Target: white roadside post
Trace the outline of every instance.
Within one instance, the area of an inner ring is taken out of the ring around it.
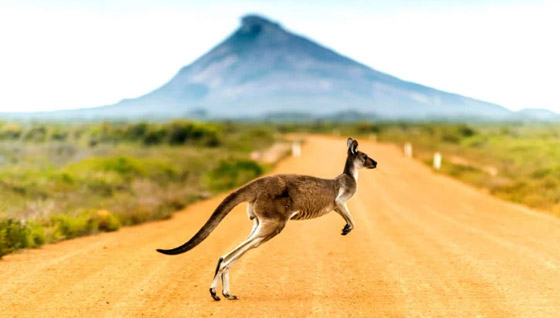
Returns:
[[[299,141],[294,141],[292,145],[292,156],[295,157],[299,157],[301,154],[301,145]]]
[[[437,170],[439,170],[441,167],[442,160],[442,156],[439,152],[435,152],[437,153],[434,153],[433,162],[433,168]]]
[[[260,156],[259,152],[255,151],[253,151],[250,156],[251,156],[251,159],[257,161],[258,161]]]
[[[413,155],[413,148],[411,143],[410,142],[406,142],[404,145],[404,153],[406,157],[410,157],[410,159]]]

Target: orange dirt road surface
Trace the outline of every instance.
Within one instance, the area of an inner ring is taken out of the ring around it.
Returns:
[[[402,155],[401,150],[394,146],[361,141],[359,148],[378,161],[379,170],[360,170],[358,191],[348,205],[357,226],[347,237],[339,235],[345,222],[335,212],[309,221],[291,221],[280,235],[256,249],[249,251],[230,271],[232,293],[240,298],[236,301],[212,301],[208,291],[218,258],[234,247],[249,234],[252,224],[247,217],[244,204],[237,207],[201,245],[184,254],[169,257],[155,252],[155,248],[170,248],[185,243],[202,225],[224,196],[192,205],[169,220],[150,223],[113,232],[67,241],[7,256],[0,263],[0,317],[307,317],[560,317],[560,222],[556,218],[499,200],[447,177],[435,174],[427,167]],[[321,177],[334,177],[343,170],[346,153],[346,139],[311,136],[302,148],[302,156],[281,161],[275,172],[308,174]]]

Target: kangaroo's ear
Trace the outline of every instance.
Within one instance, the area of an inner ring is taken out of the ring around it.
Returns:
[[[347,143],[347,149],[349,150],[351,145],[352,145],[353,140],[352,138],[348,138]]]
[[[349,144],[348,152],[354,155],[357,153],[358,142],[356,140],[352,140]]]
[[[351,147],[352,153],[355,155],[357,152],[358,142],[355,140],[353,140]]]

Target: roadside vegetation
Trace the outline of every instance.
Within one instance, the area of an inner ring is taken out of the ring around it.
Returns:
[[[560,216],[560,124],[505,123],[501,124],[399,123],[345,123],[323,122],[295,123],[201,123],[182,120],[162,123],[103,123],[79,125],[0,123],[0,256],[22,248],[37,247],[43,244],[95,233],[116,230],[122,226],[137,224],[151,220],[170,218],[172,213],[191,203],[238,186],[264,173],[269,169],[267,165],[250,159],[253,151],[268,148],[285,133],[297,132],[331,134],[394,143],[400,147],[407,141],[413,144],[415,158],[431,166],[434,151],[443,154],[442,168],[437,172],[449,175],[501,198]]]
[[[437,172],[449,175],[467,183],[483,189],[492,195],[556,215],[560,217],[560,125],[549,123],[510,123],[462,124],[440,123],[373,123],[337,124],[326,122],[318,122],[306,126],[287,124],[278,126],[281,131],[307,131],[359,137],[366,139],[374,138],[379,141],[394,143],[401,148],[405,142],[413,143],[414,157],[431,166],[434,153],[441,152],[443,159],[441,169]]]
[[[275,141],[274,128],[259,125],[215,124],[184,121],[173,121],[165,123],[105,123],[78,125],[0,123],[0,257],[17,249],[38,247],[43,244],[100,232],[117,230],[122,226],[137,224],[151,220],[170,218],[172,213],[191,203],[238,186],[264,173],[269,167],[249,159],[252,151],[269,147]]]
[[[440,171],[468,183],[484,189],[490,193],[504,199],[522,204],[560,216],[560,125],[551,125],[512,124],[508,125],[426,125],[408,126],[390,129],[381,134],[381,139],[401,143],[408,140],[414,144],[417,158],[431,165],[434,152],[439,150],[443,155],[443,163]]]

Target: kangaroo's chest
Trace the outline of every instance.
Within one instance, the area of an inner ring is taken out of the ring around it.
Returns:
[[[335,201],[338,202],[344,203],[351,199],[354,194],[355,194],[357,190],[357,186],[351,187],[347,187],[343,186],[339,188]]]

